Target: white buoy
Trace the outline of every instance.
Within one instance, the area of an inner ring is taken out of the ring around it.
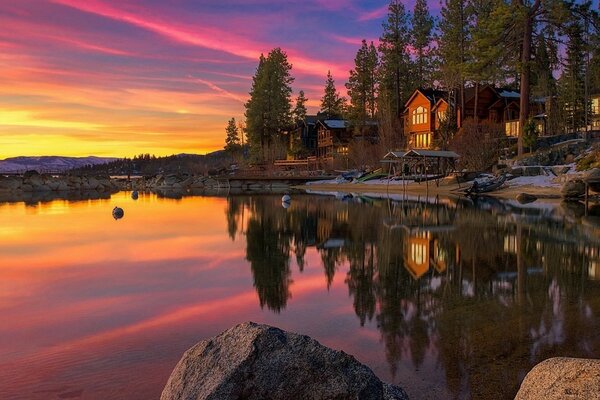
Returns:
[[[119,207],[115,207],[112,212],[112,215],[115,220],[119,220],[119,219],[123,218],[124,214],[124,210],[123,209]]]
[[[290,202],[286,202],[282,201],[282,206],[284,209],[288,209],[290,206],[291,205]]]
[[[282,198],[282,200],[281,198],[282,203],[288,203],[288,205],[291,201],[291,196],[290,196],[287,194],[285,194]]]
[[[131,197],[133,200],[137,200],[139,196],[139,195],[138,191],[133,191],[131,195]]]

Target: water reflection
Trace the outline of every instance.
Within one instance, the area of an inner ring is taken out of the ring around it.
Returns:
[[[326,345],[353,354],[383,379],[403,385],[412,398],[512,398],[525,373],[537,362],[551,356],[600,357],[599,339],[600,279],[599,210],[578,203],[537,209],[491,199],[480,199],[476,203],[444,199],[392,201],[347,196],[341,201],[332,197],[295,195],[288,209],[281,207],[281,195],[216,197],[141,194],[137,201],[124,191],[104,199],[45,200],[40,203],[0,203],[0,385],[0,398],[33,400],[65,397],[93,399],[119,398],[136,399],[158,398],[167,378],[183,352],[197,342],[242,321],[251,320],[310,335]],[[124,208],[127,216],[116,223],[109,212],[117,205]]]
[[[375,322],[385,348],[385,355],[392,377],[402,379],[397,373],[400,364],[409,362],[417,372],[428,358],[443,371],[446,388],[453,397],[496,398],[514,396],[525,373],[536,363],[548,357],[560,355],[600,357],[600,340],[597,334],[600,289],[595,280],[600,279],[600,245],[583,224],[571,223],[573,210],[580,210],[575,203],[556,210],[521,208],[491,199],[481,199],[475,204],[465,201],[437,200],[433,202],[370,200],[368,206],[360,198],[344,202],[325,197],[296,197],[289,210],[281,208],[277,197],[258,197],[233,197],[228,200],[227,215],[230,238],[240,233],[244,213],[250,215],[246,230],[247,254],[261,306],[279,313],[284,310],[293,294],[290,260],[294,255],[302,272],[306,249],[312,247],[320,254],[325,284],[328,288],[338,272],[347,271],[344,279],[359,325]]]

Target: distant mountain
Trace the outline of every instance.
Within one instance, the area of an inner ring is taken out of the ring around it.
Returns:
[[[120,159],[117,158],[88,156],[84,157],[45,156],[30,157],[23,156],[19,157],[8,158],[4,160],[0,160],[0,173],[11,173],[22,172],[30,170],[35,170],[39,172],[60,172],[91,165],[99,165],[109,163]]]

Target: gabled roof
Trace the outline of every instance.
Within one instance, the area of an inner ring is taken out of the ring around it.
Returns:
[[[475,87],[473,86],[471,87],[465,88],[465,103],[469,102],[475,98]],[[479,86],[479,93],[480,93],[485,90],[488,89],[492,90],[497,96],[499,94],[498,93],[495,88],[490,85],[481,85],[483,86]]]
[[[449,104],[446,98],[441,98],[433,105],[432,110],[433,110],[437,108],[443,103]]]
[[[392,158],[418,157],[441,158],[459,158],[458,154],[452,151],[427,150],[417,149],[412,149],[404,152],[396,151],[390,151],[383,157],[387,159]]]
[[[425,150],[417,149],[411,149],[404,154],[405,157],[416,156],[426,157],[441,158],[459,158],[458,154],[452,151]]]
[[[435,89],[426,89],[420,88],[415,90],[405,104],[405,109],[419,93],[428,99],[431,105],[435,104],[439,98],[447,98],[448,92]]]

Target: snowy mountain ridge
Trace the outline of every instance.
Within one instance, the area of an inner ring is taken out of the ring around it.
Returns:
[[[35,170],[39,172],[49,171],[56,172],[66,171],[75,168],[79,168],[88,165],[94,165],[103,164],[118,160],[118,158],[110,157],[98,157],[94,156],[80,157],[50,156],[21,156],[0,160],[0,173],[16,173],[31,170]]]

